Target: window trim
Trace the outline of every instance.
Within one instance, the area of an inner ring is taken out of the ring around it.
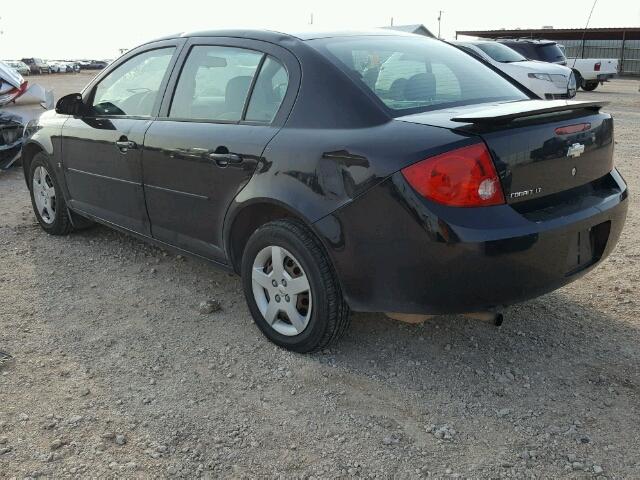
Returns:
[[[186,123],[231,124],[254,126],[267,126],[280,127],[284,125],[293,108],[299,89],[302,75],[299,61],[295,55],[283,47],[266,41],[233,37],[218,36],[220,37],[208,36],[210,37],[194,37],[188,38],[178,57],[167,87],[159,113],[154,121],[173,121]],[[244,120],[246,112],[243,108],[243,115],[239,121],[169,117],[169,112],[182,71],[191,51],[194,46],[204,46],[238,48],[249,50],[262,54],[263,56],[255,75],[245,100],[247,109],[252,96],[255,85],[263,63],[270,56],[283,66],[288,76],[288,83],[287,90],[279,107],[271,122],[250,121]]]
[[[115,119],[150,120],[156,119],[159,114],[169,81],[185,44],[187,39],[175,39],[173,40],[161,41],[143,45],[124,54],[105,69],[90,82],[81,93],[84,105],[92,105],[98,85],[115,70],[136,56],[156,50],[168,48],[174,48],[172,56],[159,87],[158,92],[159,94],[154,103],[154,107],[150,116],[131,115],[99,115],[92,113],[82,116],[86,118]]]

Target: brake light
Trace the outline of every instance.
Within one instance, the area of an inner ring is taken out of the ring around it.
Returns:
[[[475,207],[504,204],[505,202],[500,182],[488,150],[484,143],[478,143],[428,158],[402,169],[402,174],[411,186],[419,193],[426,198],[445,205],[460,207]]]
[[[567,135],[586,131],[590,129],[592,125],[589,123],[582,123],[578,124],[571,125],[555,128],[555,135]]]
[[[601,67],[601,62],[598,62],[594,64],[594,70],[596,71],[600,71]]]

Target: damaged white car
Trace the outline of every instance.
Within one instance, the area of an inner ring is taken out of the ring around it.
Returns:
[[[14,69],[3,62],[0,62],[0,106],[3,106],[13,101],[26,92],[29,83]]]

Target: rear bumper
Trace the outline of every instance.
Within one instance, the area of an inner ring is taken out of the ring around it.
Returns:
[[[506,205],[473,209],[446,207],[429,202],[415,194],[398,173],[350,204],[314,224],[330,253],[348,303],[355,311],[385,311],[407,313],[461,313],[496,308],[533,298],[556,289],[576,279],[594,267],[612,251],[623,228],[628,204],[626,185],[615,169],[607,178],[606,188],[596,191],[581,190],[580,199],[572,198],[555,206],[530,210]],[[589,253],[576,244],[581,235],[583,248],[586,239],[595,238]]]
[[[597,80],[600,82],[605,82],[615,77],[617,75],[614,73],[606,73],[604,74],[598,74],[597,76]]]

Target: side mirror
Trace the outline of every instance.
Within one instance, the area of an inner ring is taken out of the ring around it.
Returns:
[[[83,102],[81,94],[77,93],[69,94],[60,98],[57,102],[55,108],[56,113],[67,115],[71,115],[78,116],[82,114],[85,106]]]

